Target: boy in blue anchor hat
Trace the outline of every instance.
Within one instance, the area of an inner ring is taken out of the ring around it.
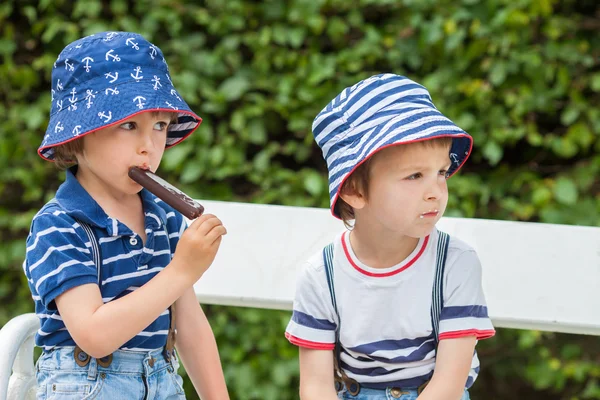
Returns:
[[[194,294],[193,285],[211,265],[226,230],[217,216],[206,214],[193,221],[188,228],[183,216],[128,177],[128,169],[135,166],[154,171],[158,168],[165,149],[181,142],[199,126],[201,119],[188,106],[175,89],[161,50],[138,34],[125,32],[105,32],[86,37],[69,44],[59,55],[52,72],[52,103],[49,125],[38,152],[41,157],[67,169],[65,181],[51,200],[34,216],[28,238],[24,268],[41,325],[34,342],[44,350],[37,363],[38,399],[63,398],[126,399],[185,399],[175,346],[198,393],[204,399],[229,399],[212,330]]]
[[[436,229],[436,223],[443,216],[448,200],[447,180],[466,162],[472,147],[472,138],[436,109],[426,88],[405,77],[391,74],[370,77],[344,90],[324,108],[314,120],[313,133],[327,163],[332,215],[344,221],[348,229],[306,263],[297,284],[292,317],[286,330],[287,339],[300,348],[300,395],[302,400],[364,399],[443,400],[469,399],[468,391],[479,373],[479,362],[475,348],[476,342],[494,335],[481,285],[481,267],[476,253],[469,245]]]

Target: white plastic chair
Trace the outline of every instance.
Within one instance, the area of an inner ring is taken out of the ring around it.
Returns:
[[[34,336],[39,328],[39,320],[36,315],[32,313],[28,313],[16,317],[10,320],[0,331],[0,347],[1,351],[0,362],[0,400],[26,400],[35,399],[36,391],[36,382],[35,371],[33,362]]]

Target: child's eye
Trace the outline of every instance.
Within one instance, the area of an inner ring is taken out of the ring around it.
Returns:
[[[154,128],[155,130],[162,131],[166,129],[168,125],[168,123],[161,121],[162,122],[157,122],[154,126]]]
[[[418,179],[423,176],[422,175],[421,173],[416,173],[411,175],[406,178],[408,180],[414,180]]]
[[[444,176],[446,178],[450,177],[449,176],[448,170],[447,170],[444,169],[439,171],[439,175]]]
[[[132,130],[136,128],[136,126],[135,122],[127,122],[120,125],[120,128],[127,130]]]

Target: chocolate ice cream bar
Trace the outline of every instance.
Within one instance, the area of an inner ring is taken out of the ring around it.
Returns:
[[[138,167],[131,167],[128,172],[130,178],[148,190],[169,205],[189,219],[194,219],[203,214],[204,207],[181,191],[150,171],[142,169]]]

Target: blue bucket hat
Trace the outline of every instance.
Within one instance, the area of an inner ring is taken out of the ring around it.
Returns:
[[[202,119],[193,112],[175,89],[170,77],[168,67],[161,50],[138,34],[127,32],[103,32],[80,39],[68,45],[58,56],[52,72],[52,101],[50,119],[43,141],[37,152],[45,160],[53,160],[55,147],[97,130],[111,126],[142,112],[153,111],[169,111],[178,113],[177,121],[169,125],[166,147],[170,147],[182,141],[198,127]]]
[[[335,217],[340,218],[336,203],[339,196],[339,191],[345,181],[357,167],[379,151],[389,146],[409,143],[443,137],[453,138],[450,152],[451,166],[448,172],[449,176],[453,175],[464,163],[470,154],[472,146],[472,138],[436,109],[429,93],[425,87],[405,77],[392,74],[381,74],[373,76],[345,89],[318,114],[313,123],[312,129],[315,140],[321,149],[328,168],[331,211]]]

